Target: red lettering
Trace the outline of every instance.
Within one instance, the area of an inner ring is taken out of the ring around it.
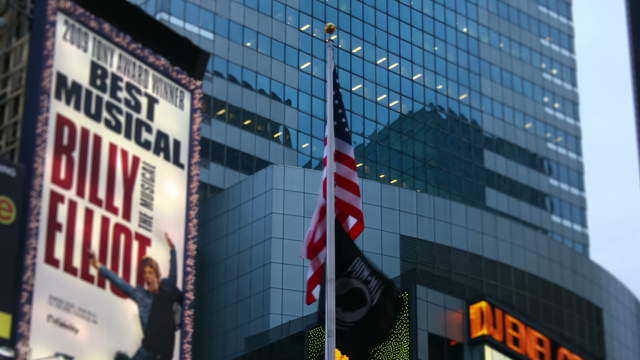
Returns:
[[[123,229],[124,241],[124,251],[122,275],[123,279],[130,283],[131,275],[132,244],[132,235],[129,229],[123,225],[117,224],[116,227],[121,225]],[[114,229],[114,233],[116,232]]]
[[[141,161],[139,157],[113,143],[108,143],[108,149],[103,149],[101,136],[92,132],[87,128],[78,126],[70,119],[57,113],[53,145],[51,181],[60,192],[50,190],[44,254],[45,263],[66,273],[103,289],[107,288],[107,281],[104,277],[97,275],[91,267],[89,253],[97,249],[99,262],[106,265],[126,282],[143,285],[143,277],[137,266],[146,254],[151,245],[151,239],[130,229],[126,224],[132,221],[134,191]],[[123,292],[112,283],[108,286],[112,293],[122,298],[127,298]],[[119,216],[124,220],[121,224],[111,215]],[[64,243],[58,244],[58,237],[64,236]],[[108,151],[102,158],[102,150]],[[85,215],[78,221],[80,214]],[[58,250],[57,245],[64,247]],[[80,199],[86,199],[87,204]]]
[[[123,176],[123,210],[122,217],[127,221],[131,221],[131,212],[133,197],[132,199],[135,182],[139,167],[140,161],[139,157],[134,155],[132,159],[131,169],[129,165],[128,153],[125,149],[121,149],[122,166]]]
[[[121,272],[119,271],[120,265],[120,257],[121,237],[123,236],[127,237],[130,242],[131,240],[131,234],[128,228],[120,224],[115,224],[113,231],[113,234],[111,250],[111,270],[117,274]],[[125,262],[123,265],[122,277],[125,281],[129,282],[130,278],[130,264]],[[112,292],[119,297],[126,298],[126,296],[115,284],[111,283],[110,287]]]
[[[107,177],[106,194],[106,198],[105,209],[115,215],[118,215],[118,208],[114,203],[116,175],[117,169],[117,146],[111,143],[109,145],[108,162]]]
[[[65,241],[64,260],[64,271],[74,276],[77,276],[78,270],[73,264],[74,244],[75,237],[76,223],[77,203],[73,200],[69,199],[68,204],[66,223]]]
[[[90,259],[88,255],[91,250],[91,246],[93,229],[93,222],[94,214],[93,210],[88,207],[85,208],[84,226],[83,233],[84,233],[82,246],[81,277],[86,282],[93,284],[96,278],[90,273]]]
[[[98,258],[100,263],[105,264],[107,263],[109,239],[110,233],[110,220],[107,216],[102,216],[101,223],[101,234],[100,241]],[[106,279],[102,276],[98,276],[98,286],[104,290],[106,283]]]
[[[64,203],[65,197],[53,190],[50,191],[48,214],[47,228],[45,246],[45,263],[55,268],[59,268],[59,260],[55,256],[55,250],[56,234],[62,231],[62,224],[57,220],[58,216],[58,206]]]
[[[147,249],[151,243],[151,239],[139,233],[136,233],[135,238],[138,243],[138,254],[136,263],[140,265],[141,261],[146,254]],[[144,284],[143,273],[142,269],[138,267],[136,283],[138,286],[142,286]]]
[[[53,183],[66,190],[71,189],[73,176],[74,162],[73,153],[75,149],[76,139],[76,128],[72,121],[60,114],[57,114],[53,153],[53,160],[51,178]]]
[[[89,187],[90,191],[89,196],[89,201],[93,204],[99,207],[102,207],[102,200],[98,195],[100,175],[101,152],[101,138],[98,134],[94,134],[93,146],[92,151],[92,163],[90,180]]]
[[[81,128],[80,141],[77,182],[76,191],[77,196],[84,199],[85,195],[86,183],[86,178],[88,163],[87,165],[90,133],[89,130],[83,127]]]

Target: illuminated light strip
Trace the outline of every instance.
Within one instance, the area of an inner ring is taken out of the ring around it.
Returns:
[[[464,93],[466,94],[462,94],[459,98],[459,100],[462,100],[468,97],[468,94]]]
[[[443,85],[437,85],[436,89],[437,87],[437,89],[441,89],[445,86]]]
[[[391,70],[398,66],[400,64],[397,62],[393,64],[388,67],[389,70]]]
[[[252,122],[252,120],[245,120],[243,123],[243,125],[250,125]]]
[[[532,127],[533,125],[534,124],[530,122],[524,125],[526,126],[523,127],[527,128],[527,129]]]
[[[358,167],[362,167],[364,164],[363,163],[359,163],[355,166]]]
[[[306,63],[302,65],[301,65],[300,69],[304,69],[311,65],[311,62],[308,62]]]
[[[381,174],[380,173],[379,178],[383,178],[387,175],[384,174]]]
[[[364,85],[361,84],[359,84],[355,86],[352,88],[352,91],[355,91],[359,89]]]
[[[355,48],[352,50],[352,53],[356,53],[362,50],[362,46],[359,46]]]
[[[335,40],[338,36],[336,35],[334,35],[330,37],[331,40]]]
[[[387,97],[387,94],[384,94],[380,96],[377,98],[377,101],[380,101]]]
[[[386,61],[387,59],[386,57],[382,57],[384,58],[380,58],[379,61],[378,59],[376,63],[379,64],[380,64]]]
[[[423,75],[424,74],[420,73],[415,75],[412,77],[412,80],[416,80],[422,77]]]
[[[222,109],[217,112],[216,113],[217,116],[219,116],[223,115],[226,111],[226,109],[222,108],[224,109]]]
[[[280,131],[273,135],[274,138],[276,138],[282,135],[282,132]]]
[[[312,26],[309,24],[307,24],[300,28],[301,31],[304,31],[310,28]]]
[[[395,322],[386,339],[371,350],[369,359],[381,359],[410,360],[411,347],[410,332],[410,326],[409,293],[404,290],[398,297],[400,308]],[[304,359],[320,359],[324,349],[324,344],[325,334],[322,326],[317,326],[305,332],[306,338],[306,348],[308,356]]]
[[[303,144],[301,147],[304,148],[308,147],[310,144],[308,143]]]
[[[390,181],[390,184],[394,184],[394,183],[398,182],[398,179],[394,179]]]
[[[399,102],[399,100],[396,100],[392,102],[389,104],[389,107],[391,107],[398,104]]]

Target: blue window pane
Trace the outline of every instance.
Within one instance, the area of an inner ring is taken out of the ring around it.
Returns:
[[[242,68],[236,64],[230,63],[228,65],[228,80],[239,84],[241,82],[242,76]]]
[[[277,1],[273,1],[273,17],[277,20],[283,22],[284,22],[286,17],[285,14],[285,9],[286,9],[285,5]]]
[[[239,44],[242,44],[243,38],[243,30],[242,26],[232,21],[230,23],[230,27],[229,36],[232,41]]]
[[[294,48],[290,46],[286,45],[286,63],[291,66],[296,67],[298,67],[298,51]]]
[[[262,94],[268,96],[270,91],[270,79],[262,75],[258,74],[257,77],[257,91]]]
[[[271,97],[275,100],[279,101],[283,101],[284,97],[284,85],[278,81],[272,80],[271,83]]]
[[[244,68],[243,73],[243,86],[244,86],[252,90],[256,88],[256,73],[250,70]]]
[[[307,113],[311,113],[311,96],[301,92],[298,95],[298,100],[299,104],[298,106],[299,110]]]
[[[228,38],[229,36],[229,20],[226,19],[218,16],[216,16],[215,19],[215,32],[223,37]]]
[[[271,44],[272,48],[271,47],[272,52],[271,53],[272,57],[282,62],[286,61],[285,60],[285,45],[277,40],[273,40]]]
[[[258,7],[259,11],[264,14],[269,15],[271,15],[271,8],[272,0],[259,0]]]
[[[184,18],[184,8],[185,4],[184,0],[174,0],[176,1],[171,1],[171,11],[172,15],[177,17],[180,18]]]
[[[325,102],[319,98],[313,97],[312,100],[312,115],[319,118],[324,118],[325,110]]]
[[[194,3],[187,2],[186,5],[186,21],[196,26],[199,22],[199,7],[193,4]]]
[[[202,9],[200,9],[199,17],[200,19],[199,26],[204,29],[208,31],[213,32],[214,30],[214,16],[212,12]]]
[[[291,7],[287,7],[286,10],[286,21],[287,25],[292,25],[290,26],[298,27],[298,11]]]
[[[243,41],[245,46],[256,49],[257,45],[257,33],[254,31],[248,28],[244,28],[244,32]],[[267,40],[268,42],[268,37]]]
[[[226,60],[219,57],[214,57],[213,60],[213,69],[214,75],[224,78],[226,78],[227,74],[227,62]]]
[[[269,55],[271,54],[271,39],[268,37],[261,34],[259,34],[258,37],[258,51],[264,54]]]

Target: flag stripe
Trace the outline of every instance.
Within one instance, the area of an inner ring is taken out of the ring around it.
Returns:
[[[332,81],[334,91],[333,98],[327,99],[333,107],[334,123],[326,126],[334,125],[335,141],[335,152],[334,157],[336,166],[335,173],[335,216],[351,239],[355,240],[362,232],[364,228],[364,215],[362,211],[361,191],[359,186],[355,156],[351,141],[351,134],[346,120],[344,104],[340,93],[340,89],[334,63],[332,72],[328,74],[328,81]],[[307,279],[306,304],[316,302],[320,284],[324,275],[323,271],[326,254],[326,199],[327,171],[326,167],[328,154],[327,137],[325,136],[324,143],[325,143],[321,189],[317,207],[312,218],[311,224],[305,238],[304,256],[312,262]]]

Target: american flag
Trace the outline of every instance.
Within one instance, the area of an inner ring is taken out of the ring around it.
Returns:
[[[362,210],[361,194],[358,181],[356,162],[342,97],[340,91],[336,67],[334,63],[333,71],[329,72],[333,82],[333,95],[332,104],[333,111],[335,142],[335,216],[351,239],[355,240],[362,232],[364,228],[364,216]],[[307,279],[306,303],[311,304],[318,299],[320,292],[320,286],[323,279],[326,254],[326,218],[327,202],[326,198],[327,182],[327,159],[328,153],[327,138],[329,122],[327,125],[324,142],[325,143],[323,164],[322,183],[322,196],[319,200],[309,229],[306,235],[304,251],[306,258],[312,261]]]

